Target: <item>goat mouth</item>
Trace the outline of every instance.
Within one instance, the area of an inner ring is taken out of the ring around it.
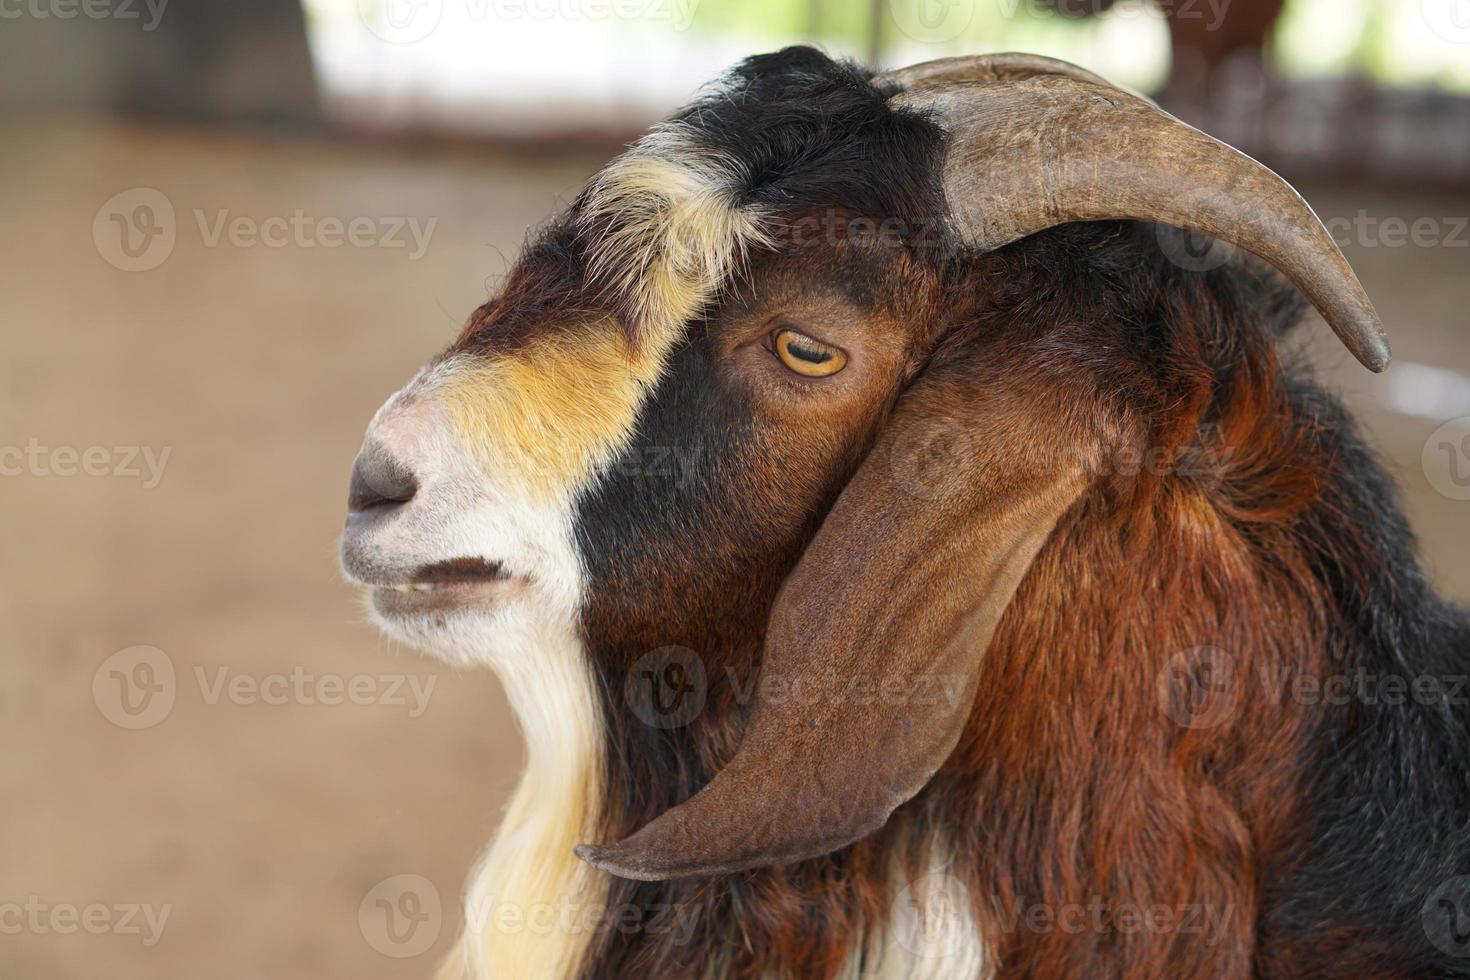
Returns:
[[[440,562],[418,568],[406,581],[393,583],[373,583],[373,603],[376,610],[385,615],[439,612],[472,605],[511,594],[524,581],[513,575],[501,562],[465,558]]]
[[[411,575],[407,584],[410,588],[470,582],[486,582],[509,581],[514,577],[502,562],[478,558],[457,558],[422,566]]]

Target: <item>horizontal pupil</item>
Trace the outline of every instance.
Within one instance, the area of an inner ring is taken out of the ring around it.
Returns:
[[[796,342],[788,342],[787,347],[788,352],[801,359],[811,363],[820,364],[832,359],[832,353],[825,351],[820,351],[798,345]]]

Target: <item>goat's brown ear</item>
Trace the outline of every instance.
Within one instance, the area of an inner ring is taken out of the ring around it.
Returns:
[[[953,362],[931,368],[903,395],[875,445],[841,495],[778,596],[769,624],[765,653],[749,726],[735,758],[700,791],[617,844],[577,848],[584,860],[621,877],[646,880],[725,873],[816,857],[857,841],[884,825],[895,808],[917,794],[951,754],[968,719],[990,638],[1034,556],[1086,484],[1080,454],[1057,452],[1058,440],[1012,385],[976,383],[977,364]]]

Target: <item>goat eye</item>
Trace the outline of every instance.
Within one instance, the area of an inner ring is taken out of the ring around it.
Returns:
[[[772,334],[772,347],[775,354],[787,368],[801,375],[811,377],[829,377],[842,370],[847,360],[846,354],[841,350],[789,329],[781,329]]]

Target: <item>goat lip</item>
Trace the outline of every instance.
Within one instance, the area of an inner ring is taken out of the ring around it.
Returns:
[[[523,584],[520,579],[507,578],[416,581],[393,585],[375,585],[372,590],[373,607],[378,613],[387,616],[443,612],[486,605],[515,594]]]

